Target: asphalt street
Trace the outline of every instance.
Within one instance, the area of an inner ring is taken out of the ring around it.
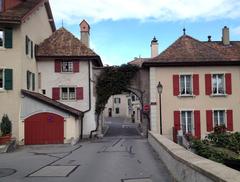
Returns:
[[[67,144],[63,145],[45,145],[25,146],[21,147],[13,153],[4,154],[0,154],[0,182],[73,182],[164,182],[173,181],[169,173],[156,154],[151,148],[145,138],[142,138],[136,128],[136,124],[130,123],[123,119],[118,118],[116,119],[108,119],[107,122],[109,126],[109,129],[103,139],[97,139],[90,141],[85,141],[73,146]],[[9,172],[9,176],[2,177],[7,174]]]

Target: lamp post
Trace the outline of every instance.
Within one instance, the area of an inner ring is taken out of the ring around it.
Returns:
[[[162,119],[161,104],[161,96],[163,88],[163,87],[160,81],[159,82],[157,86],[157,90],[159,95],[159,102],[160,116],[160,133],[162,136]]]

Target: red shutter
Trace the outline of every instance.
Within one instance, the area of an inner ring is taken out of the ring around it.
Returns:
[[[180,130],[180,111],[174,111],[174,127],[176,130]]]
[[[61,60],[55,60],[55,72],[61,72]]]
[[[227,130],[229,131],[233,131],[233,111],[231,110],[227,110]]]
[[[78,61],[74,61],[73,64],[73,72],[76,72],[74,73],[79,72],[79,61],[77,60]]]
[[[178,96],[179,94],[179,75],[173,75],[173,94],[174,96]]]
[[[200,111],[199,110],[195,110],[194,113],[194,119],[195,133],[196,138],[200,139],[201,137],[201,131],[200,116]]]
[[[232,93],[232,86],[231,77],[231,73],[226,73],[225,76],[226,90],[226,94],[231,95]]]
[[[195,95],[199,95],[199,75],[198,74],[194,74],[193,77],[193,94]]]
[[[206,122],[207,126],[207,131],[210,132],[213,130],[213,121],[212,114],[212,110],[207,110],[206,113],[206,120],[207,124]]]
[[[83,87],[77,87],[76,90],[76,99],[79,100],[83,100],[84,96],[83,98]]]
[[[211,74],[205,74],[205,91],[206,95],[211,95],[212,91],[212,87]]]
[[[52,99],[55,100],[60,100],[60,88],[52,88]]]

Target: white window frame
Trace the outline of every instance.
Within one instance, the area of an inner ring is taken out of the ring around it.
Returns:
[[[227,117],[226,113],[226,109],[214,109],[212,113],[213,117],[212,115],[213,121],[213,127],[222,125],[220,123],[220,111],[223,112],[224,116],[223,114],[224,119],[223,123],[226,127],[227,126],[226,123],[227,123],[226,118],[227,120],[226,116]],[[215,114],[214,116],[215,112],[218,112],[217,120],[217,124],[215,124]]]
[[[4,71],[4,69],[2,68],[0,68],[1,71],[2,69],[2,87],[0,87],[0,90],[4,90],[5,87],[4,82],[5,84],[4,74],[5,76]]]
[[[226,95],[225,80],[225,74],[223,73],[212,73],[211,76],[211,80],[212,86],[211,84],[212,88],[212,95]],[[223,76],[223,93],[219,93],[219,80],[218,76],[221,75]],[[217,76],[216,81],[217,79],[217,93],[214,93],[214,85],[213,81],[215,74]]]
[[[193,78],[192,74],[180,74],[179,77],[179,88],[180,90],[179,89],[180,96],[193,96]],[[188,93],[186,93],[187,88],[186,90],[187,86],[187,76],[190,76],[190,85],[191,83],[190,87],[190,91],[189,95]],[[182,90],[181,77],[184,77],[184,85],[185,93],[182,94]]]
[[[183,128],[183,122],[184,122],[182,118],[183,112],[187,112],[185,113],[191,112],[191,131],[188,131],[188,115],[185,115],[185,119],[184,117],[185,121],[185,127],[186,127],[185,129],[186,133],[190,133],[194,135],[194,111],[192,110],[182,110],[180,111],[181,115],[180,113],[181,118],[180,116],[181,120],[180,118],[181,122],[181,128],[182,132],[184,131]]]
[[[64,101],[75,101],[76,99],[76,87],[74,86],[62,86],[60,91],[61,93],[61,100]],[[70,98],[70,88],[74,88],[75,93],[75,97],[71,99]],[[67,95],[66,99],[63,99],[63,93],[62,89],[67,89]]]
[[[73,67],[73,61],[70,61],[64,60],[62,61],[61,62],[61,72],[64,73],[72,73],[74,68]],[[63,65],[66,64],[67,64],[68,67],[68,69],[65,70]],[[69,66],[70,63],[71,65],[71,67],[70,67]],[[71,68],[71,70],[69,69],[69,68]]]
[[[121,99],[119,97],[115,97],[117,98],[114,98],[114,103],[116,104],[120,104],[121,103]]]
[[[3,33],[2,38],[2,45],[0,45],[0,48],[4,48],[4,29],[0,28],[0,31]]]

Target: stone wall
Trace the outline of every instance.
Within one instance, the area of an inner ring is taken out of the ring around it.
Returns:
[[[148,140],[150,144],[153,148],[158,154],[162,161],[166,166],[176,181],[183,182],[203,182],[221,181],[236,182],[240,182],[240,172],[237,171],[221,164],[204,158],[197,155],[187,150],[170,140],[165,137],[155,133],[149,131],[149,136]]]

